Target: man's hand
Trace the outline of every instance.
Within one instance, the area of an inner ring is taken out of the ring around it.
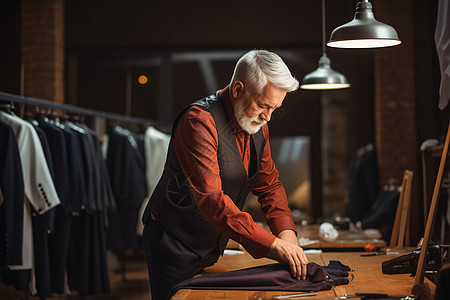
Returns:
[[[279,233],[278,236],[270,247],[268,257],[289,265],[293,278],[301,279],[306,280],[307,270],[306,266],[308,261],[303,251],[295,234],[292,230],[286,230]]]

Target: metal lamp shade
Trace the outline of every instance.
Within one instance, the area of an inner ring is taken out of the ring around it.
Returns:
[[[312,72],[306,75],[303,79],[300,86],[303,89],[318,90],[339,89],[351,87],[344,75],[338,72],[331,69],[330,62],[329,58],[324,54],[323,54],[319,61],[319,67]]]
[[[334,29],[327,44],[328,46],[338,48],[374,48],[395,46],[400,44],[401,42],[395,29],[391,26],[377,21],[374,16],[371,3],[367,1],[362,1],[357,4],[356,12],[353,20]]]

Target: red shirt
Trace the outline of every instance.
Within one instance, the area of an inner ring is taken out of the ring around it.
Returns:
[[[204,108],[197,106],[192,106],[184,114],[177,125],[172,138],[174,148],[183,171],[190,184],[193,197],[196,202],[198,210],[218,231],[239,243],[255,258],[265,257],[277,234],[286,229],[296,230],[288,204],[284,187],[278,178],[279,174],[271,157],[270,146],[268,142],[269,132],[267,124],[262,127],[266,143],[264,147],[261,164],[256,183],[252,189],[252,193],[256,195],[266,216],[266,220],[273,234],[256,224],[249,214],[238,209],[230,197],[223,192],[221,184],[220,172],[217,155],[218,147],[218,138],[216,126],[212,115]],[[220,92],[231,124],[236,124],[234,130],[236,139],[247,174],[250,164],[250,135],[240,129],[235,121],[233,109],[229,95],[228,86]]]

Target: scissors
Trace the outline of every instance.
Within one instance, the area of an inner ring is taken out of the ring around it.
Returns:
[[[364,257],[365,256],[371,256],[386,255],[392,255],[399,254],[399,252],[392,252],[388,251],[390,252],[378,252],[366,254],[361,254],[360,256]]]
[[[295,298],[300,297],[315,296],[319,293],[315,292],[307,292],[303,293],[289,294],[275,296],[272,298],[278,299]]]
[[[362,299],[369,298],[387,298],[388,296],[387,294],[369,293],[357,293],[354,295],[350,295],[344,294],[341,296],[335,298],[335,300],[342,300],[352,298],[358,298]]]

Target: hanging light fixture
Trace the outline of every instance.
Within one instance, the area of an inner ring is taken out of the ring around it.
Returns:
[[[319,67],[314,71],[306,75],[303,79],[300,86],[302,89],[319,90],[338,89],[347,88],[351,86],[347,81],[346,77],[342,74],[338,72],[331,69],[331,60],[327,57],[325,49],[325,0],[322,0],[322,55],[318,62]]]
[[[391,26],[380,22],[375,19],[372,9],[372,5],[368,0],[364,0],[357,3],[356,12],[353,20],[334,29],[327,44],[329,47],[344,48],[374,48],[395,46],[400,44],[401,42],[395,29]]]

